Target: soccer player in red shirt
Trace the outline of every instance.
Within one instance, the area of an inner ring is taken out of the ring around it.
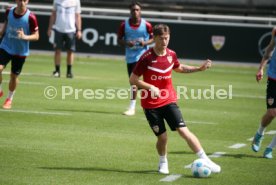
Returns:
[[[160,24],[153,27],[153,38],[155,42],[155,46],[144,53],[141,57],[133,71],[130,77],[130,83],[140,88],[141,88],[141,106],[143,107],[145,115],[148,121],[150,126],[157,138],[156,148],[160,157],[159,164],[159,173],[165,174],[169,174],[167,155],[167,135],[164,120],[165,120],[173,131],[177,130],[181,137],[185,139],[192,151],[196,153],[199,158],[205,159],[209,167],[213,173],[219,173],[221,170],[220,166],[210,160],[204,151],[198,139],[187,127],[182,117],[182,115],[176,103],[177,101],[177,96],[172,84],[171,74],[172,76],[172,70],[181,73],[190,73],[200,71],[204,71],[211,66],[212,60],[207,60],[199,67],[180,64],[178,60],[175,52],[167,48],[170,38],[170,30],[168,26],[163,24]],[[138,77],[143,76],[143,81]]]

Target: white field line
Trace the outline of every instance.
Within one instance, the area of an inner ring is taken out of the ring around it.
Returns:
[[[276,130],[271,130],[267,132],[264,133],[268,135],[272,135],[276,134]]]
[[[247,95],[235,94],[231,95],[234,97],[243,98],[258,99],[265,99],[265,96],[261,96]]]
[[[221,157],[227,153],[225,152],[216,152],[208,156],[211,158],[217,158]]]
[[[40,86],[45,85],[49,85],[47,83],[37,82],[33,82],[23,81],[18,82],[21,84],[32,85],[38,85]],[[7,80],[3,80],[3,82],[8,83],[10,82]]]
[[[54,78],[51,73],[47,74],[43,73],[45,74],[41,73],[22,73],[19,75],[24,76],[40,76],[45,77]],[[88,79],[93,80],[104,80],[100,77],[85,76],[81,76],[77,75],[78,76],[74,76],[74,79],[85,79],[90,80]],[[105,80],[109,80],[111,81],[116,79],[108,78],[110,79],[105,78]],[[11,73],[7,72],[3,72],[3,74],[5,74],[9,75]],[[61,73],[61,78],[65,78],[65,74],[63,77]]]
[[[185,169],[190,169],[192,165],[192,163],[189,164],[184,166]]]
[[[242,71],[228,70],[220,69],[216,69],[212,71],[214,72],[223,73],[234,74],[238,74],[251,75],[249,74],[254,75],[255,73],[250,72],[252,71]]]
[[[0,109],[0,112],[8,112],[21,113],[34,114],[47,115],[51,115],[66,116],[71,116],[71,114],[69,113],[53,112],[36,111],[18,110],[8,110]]]
[[[212,122],[198,121],[185,121],[185,122],[193,124],[210,124],[214,125],[215,124],[219,124],[217,123]]]
[[[172,182],[180,178],[181,177],[183,176],[179,174],[171,174],[173,175],[169,175],[164,178],[160,179],[161,182]]]
[[[253,141],[254,137],[250,137],[252,138],[248,138],[247,141]]]
[[[19,75],[28,76],[46,76],[51,77],[51,73],[47,74],[39,73],[22,73]],[[9,72],[5,71],[1,73],[4,74],[8,75],[11,73]]]
[[[246,144],[242,143],[239,143],[232,145],[227,148],[238,149],[246,146]]]

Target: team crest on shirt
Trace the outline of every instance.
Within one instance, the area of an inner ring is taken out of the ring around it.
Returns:
[[[159,131],[159,126],[155,125],[157,126],[153,126],[152,129],[155,133],[158,133]]]
[[[169,61],[170,64],[172,61],[172,56],[167,56],[167,60]]]
[[[211,41],[213,46],[216,51],[222,50],[220,49],[224,46],[225,40],[225,36],[220,36],[214,35],[211,37]]]
[[[269,104],[271,106],[274,102],[274,98],[271,98],[267,99],[268,106]]]

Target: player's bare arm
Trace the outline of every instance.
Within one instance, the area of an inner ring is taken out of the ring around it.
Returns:
[[[200,71],[204,71],[209,68],[211,67],[212,63],[212,61],[208,59],[202,64],[202,65],[198,67],[196,66],[192,66],[181,64],[180,64],[178,68],[174,69],[174,71],[181,73],[191,73]]]
[[[25,35],[23,28],[21,28],[17,30],[17,35],[19,39],[30,41],[37,41],[39,38],[39,32],[37,31],[34,32],[29,35]]]
[[[276,28],[274,28],[272,32],[272,34],[271,39],[269,44],[265,50],[265,52],[261,61],[260,65],[256,74],[256,79],[258,83],[263,77],[263,71],[270,57],[272,52],[274,49],[275,41],[274,41],[276,30]]]
[[[150,39],[146,41],[141,41],[140,44],[142,46],[146,46],[152,44],[154,41],[152,37],[151,39]]]
[[[150,90],[153,94],[155,97],[159,97],[160,93],[160,92],[159,88],[158,88],[153,85],[143,81],[144,80],[140,80],[139,76],[135,75],[137,74],[132,73],[130,77],[129,81],[131,85],[135,85],[140,88],[143,89]]]
[[[56,18],[56,11],[52,11],[52,13],[50,19],[47,33],[48,35],[49,38],[51,35],[52,28],[55,22]]]
[[[77,30],[76,31],[76,35],[77,39],[81,39],[82,35],[82,28],[81,30],[82,26],[82,22],[80,13],[76,13],[76,26]]]

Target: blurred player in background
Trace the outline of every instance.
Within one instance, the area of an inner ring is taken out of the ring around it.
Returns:
[[[81,39],[82,34],[81,25],[82,27],[81,17],[80,12],[81,14],[81,9],[80,0],[54,0],[53,5],[53,10],[50,18],[48,30],[48,36],[51,37],[52,29],[54,30],[54,44],[55,53],[54,57],[55,65],[55,70],[52,75],[55,77],[60,77],[60,73],[61,55],[62,49],[65,48],[67,52],[67,71],[66,78],[73,78],[72,67],[74,59],[74,53],[73,53],[76,49],[76,38]]]
[[[0,97],[4,96],[3,95],[2,84],[2,71],[11,60],[11,69],[9,85],[9,92],[7,97],[3,105],[3,109],[10,109],[12,106],[13,97],[18,83],[18,78],[22,70],[26,58],[29,54],[29,41],[37,41],[39,38],[38,25],[36,17],[27,7],[29,0],[16,0],[16,6],[7,9],[5,15],[5,20],[3,28],[0,31],[0,37],[3,37],[2,41],[0,45]]]
[[[264,137],[264,133],[266,128],[272,121],[276,116],[276,52],[275,50],[276,40],[275,34],[276,36],[276,26],[272,31],[271,41],[270,42],[266,49],[257,72],[256,77],[257,82],[259,82],[263,77],[263,72],[265,67],[269,60],[271,60],[270,61],[267,72],[268,79],[267,80],[266,98],[267,110],[265,114],[263,116],[260,123],[259,128],[256,133],[252,143],[252,150],[256,152],[260,150],[262,140]],[[269,158],[269,159],[273,158],[272,153],[273,148],[276,146],[276,135],[275,135],[272,140],[271,142],[266,148],[263,154],[264,159],[265,158]],[[271,55],[272,52],[272,57]]]
[[[211,61],[207,60],[199,67],[184,65],[179,63],[176,53],[168,48],[167,48],[170,38],[170,28],[166,25],[160,24],[153,27],[153,38],[155,43],[154,47],[146,51],[141,57],[133,71],[130,77],[130,83],[135,85],[141,89],[141,104],[144,110],[144,113],[152,130],[157,137],[156,149],[159,155],[159,173],[165,174],[169,174],[167,155],[167,134],[164,119],[167,122],[171,130],[175,131],[176,129],[179,134],[187,143],[192,150],[192,151],[196,153],[198,157],[206,160],[208,166],[213,173],[219,173],[221,170],[220,166],[210,160],[204,151],[198,139],[187,127],[184,121],[181,113],[176,103],[177,101],[177,96],[172,83],[172,70],[181,73],[189,73],[201,71],[204,71],[211,66]],[[143,75],[143,80],[139,79]]]
[[[128,75],[130,75],[141,55],[149,48],[148,46],[153,43],[152,34],[152,25],[141,17],[141,4],[135,1],[129,5],[130,12],[131,16],[130,18],[122,22],[119,28],[118,35],[118,42],[120,45],[125,47],[125,52],[127,65]],[[130,104],[128,110],[123,113],[125,115],[131,116],[135,114],[136,99],[137,93],[137,86],[131,86],[131,97]]]

